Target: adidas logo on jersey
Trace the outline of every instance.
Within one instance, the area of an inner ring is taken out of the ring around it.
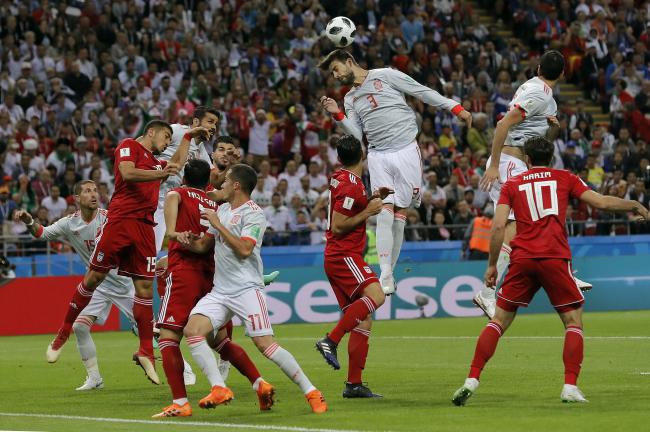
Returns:
[[[175,323],[175,320],[173,316],[170,316],[166,321],[169,323]]]

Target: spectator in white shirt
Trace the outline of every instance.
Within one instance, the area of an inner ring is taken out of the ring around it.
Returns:
[[[268,119],[266,113],[263,109],[258,109],[255,114],[255,119],[252,121],[250,129],[249,146],[249,153],[253,155],[254,159],[254,166],[258,166],[261,161],[269,156],[269,151],[268,147],[269,143],[269,131],[272,123]]]
[[[290,218],[289,211],[286,206],[282,205],[282,199],[279,193],[273,193],[271,206],[269,206],[264,209],[264,213],[268,223],[267,233],[269,231],[269,240],[271,244],[278,245],[286,244],[288,240],[288,236],[285,231],[288,231],[291,220]]]
[[[162,77],[161,83],[160,96],[161,100],[166,101],[170,105],[176,102],[177,97],[175,88],[171,86],[170,76],[166,75]],[[174,63],[169,63],[172,64]]]
[[[82,172],[90,167],[93,154],[87,151],[87,139],[84,135],[80,135],[82,136],[77,137],[75,144],[75,150],[73,153],[73,158],[75,162],[75,165],[77,172]]]
[[[309,176],[310,188],[318,192],[322,192],[328,188],[327,177],[321,173],[321,167],[317,162],[312,160],[309,165]]]
[[[5,96],[4,103],[0,105],[0,112],[7,112],[9,116],[10,122],[14,125],[20,120],[24,118],[25,114],[23,108],[15,103],[14,93],[7,93]]]
[[[56,170],[57,176],[62,175],[65,170],[68,160],[72,160],[72,156],[70,152],[70,148],[69,141],[64,138],[60,138],[57,142],[56,148],[47,158],[45,162],[46,167],[53,166]]]
[[[259,168],[259,175],[264,178],[264,190],[267,191],[274,192],[278,184],[278,180],[271,174],[271,166],[269,161],[265,160],[260,163]]]
[[[99,182],[104,182],[110,184],[112,178],[108,170],[105,166],[100,156],[96,155],[92,155],[90,163],[90,167],[85,169],[83,175],[83,179],[90,179],[90,175],[91,171],[97,169],[101,173]]]
[[[336,150],[334,150],[334,162],[332,159],[330,152],[331,147],[325,142],[321,142],[319,146],[319,153],[311,158],[311,162],[317,162],[320,167],[320,173],[326,175],[326,176],[332,173],[337,162]]]
[[[272,192],[265,189],[265,179],[259,174],[256,187],[251,194],[251,199],[259,206],[263,208],[268,207],[271,203],[272,196]]]
[[[313,208],[321,195],[310,187],[310,180],[309,176],[304,176],[300,179],[301,185],[301,189],[296,193],[302,198],[303,204],[309,208]]]
[[[426,182],[424,187],[424,191],[430,192],[432,196],[434,204],[436,208],[442,209],[446,208],[446,204],[447,200],[446,194],[443,188],[438,185],[438,179],[436,171],[429,171],[426,176]]]
[[[286,165],[285,171],[278,176],[278,180],[286,180],[288,184],[288,195],[291,196],[295,193],[300,189],[300,177],[297,171],[297,163],[293,160],[289,160]]]
[[[21,155],[18,151],[21,146],[11,137],[9,143],[7,147],[8,149],[5,155],[3,166],[4,173],[8,173],[9,175],[20,166]]]
[[[51,195],[44,198],[41,203],[42,206],[48,209],[49,221],[51,223],[59,219],[63,215],[66,210],[68,206],[67,202],[60,196],[60,187],[54,184],[51,188]]]
[[[46,103],[45,98],[43,94],[38,93],[35,98],[34,105],[28,108],[26,112],[26,118],[31,121],[32,118],[35,117],[39,119],[39,123],[44,123],[46,119],[46,113],[49,108]]]

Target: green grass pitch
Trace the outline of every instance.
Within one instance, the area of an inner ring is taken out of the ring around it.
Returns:
[[[239,328],[235,328],[235,338],[251,355],[265,378],[277,388],[276,405],[271,412],[258,412],[256,396],[247,381],[232,368],[228,382],[237,397],[230,405],[210,410],[199,410],[197,401],[209,391],[207,383],[200,373],[197,384],[189,388],[189,397],[194,409],[194,417],[153,422],[149,417],[171,401],[166,384],[157,387],[146,381],[141,370],[129,360],[138,340],[127,332],[95,334],[100,367],[106,386],[103,390],[81,393],[73,390],[83,382],[85,375],[72,337],[58,363],[53,365],[46,364],[44,351],[52,336],[3,337],[0,359],[0,429],[43,431],[125,431],[278,430],[311,432],[316,430],[391,431],[587,431],[639,430],[647,427],[650,412],[650,311],[633,312],[587,313],[585,317],[585,358],[579,385],[591,403],[585,405],[561,404],[559,397],[563,381],[562,348],[563,329],[556,315],[521,315],[502,339],[495,355],[482,376],[481,386],[465,407],[457,408],[450,403],[451,394],[464,380],[473,352],[476,338],[486,321],[480,318],[432,319],[375,323],[365,377],[372,389],[386,397],[379,400],[344,400],[341,396],[347,363],[346,338],[338,351],[344,367],[339,371],[330,370],[312,345],[331,325],[277,325],[275,329],[278,341],[294,354],[316,386],[324,392],[331,410],[323,416],[312,415],[301,393],[272,363],[261,356]],[[162,368],[158,362],[159,372],[164,379]]]

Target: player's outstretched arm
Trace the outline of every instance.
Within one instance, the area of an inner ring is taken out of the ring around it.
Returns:
[[[510,206],[506,204],[498,204],[496,210],[492,223],[492,227],[490,239],[490,249],[488,267],[484,276],[484,281],[487,287],[492,287],[496,286],[496,282],[497,272],[496,265],[505,234],[505,230],[510,210]]]
[[[170,175],[175,175],[178,171],[178,165],[172,163],[168,163],[164,170],[149,170],[139,169],[135,167],[135,163],[131,161],[120,161],[118,167],[120,174],[125,181],[130,182],[147,182],[166,179]]]
[[[35,221],[29,212],[23,209],[14,211],[14,221],[24,223],[31,235],[37,238],[41,238],[45,240],[55,240],[64,236],[65,232],[65,227],[67,223],[67,218],[62,218],[53,224],[47,227],[42,226],[41,224]]]
[[[242,238],[236,236],[221,223],[216,212],[212,210],[207,209],[202,212],[202,216],[209,221],[210,225],[216,230],[224,241],[240,259],[247,259],[253,252],[256,242],[247,237],[246,238],[242,237]]]
[[[209,139],[210,135],[211,135],[208,129],[199,126],[188,130],[183,137],[179,146],[174,155],[170,158],[169,162],[176,164],[181,167],[184,166],[187,161],[189,150],[190,143],[193,137],[198,142],[203,141]]]
[[[494,134],[491,153],[491,159],[490,164],[480,182],[480,187],[485,191],[489,190],[495,182],[499,182],[499,166],[501,153],[509,130],[512,126],[521,123],[524,119],[524,115],[520,109],[514,108],[507,112],[505,116],[497,123]]]
[[[369,217],[378,214],[384,205],[380,197],[375,197],[369,201],[365,209],[353,216],[347,216],[336,211],[332,212],[331,230],[334,235],[339,236],[343,235],[351,231],[360,224],[366,221]]]
[[[334,119],[339,123],[346,133],[352,135],[360,141],[363,139],[363,133],[360,121],[356,113],[351,105],[346,104],[345,108],[347,115],[339,109],[337,102],[334,99],[324,96],[320,100],[322,106],[325,111],[331,114]]]
[[[639,201],[627,200],[612,196],[605,196],[591,190],[587,190],[580,196],[580,200],[595,208],[600,210],[619,211],[633,212],[647,221],[649,218],[649,212]]]

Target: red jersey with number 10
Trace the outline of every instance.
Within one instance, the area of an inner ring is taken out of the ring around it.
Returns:
[[[199,236],[204,235],[210,225],[207,220],[201,218],[201,212],[207,209],[216,211],[218,206],[216,202],[208,198],[204,190],[188,187],[180,187],[172,190],[180,195],[175,231],[179,233],[189,231]],[[169,268],[199,269],[203,269],[207,271],[214,271],[214,262],[212,254],[196,254],[189,251],[176,241],[170,240],[168,248],[169,250]]]
[[[341,169],[332,174],[330,181],[329,192],[328,221],[326,236],[325,256],[344,255],[348,256],[352,254],[362,255],[366,244],[366,225],[365,221],[357,226],[349,232],[345,234],[337,236],[332,232],[331,227],[333,212],[337,212],[349,217],[355,216],[366,208],[368,201],[365,188],[361,178],[346,169]]]
[[[565,228],[566,213],[570,198],[579,198],[582,194],[590,189],[580,178],[568,171],[548,168],[538,167],[525,172],[508,180],[502,187],[498,204],[507,204],[514,212],[516,223],[516,235],[511,243],[512,250],[511,258],[556,258],[571,259],[571,253]]]

